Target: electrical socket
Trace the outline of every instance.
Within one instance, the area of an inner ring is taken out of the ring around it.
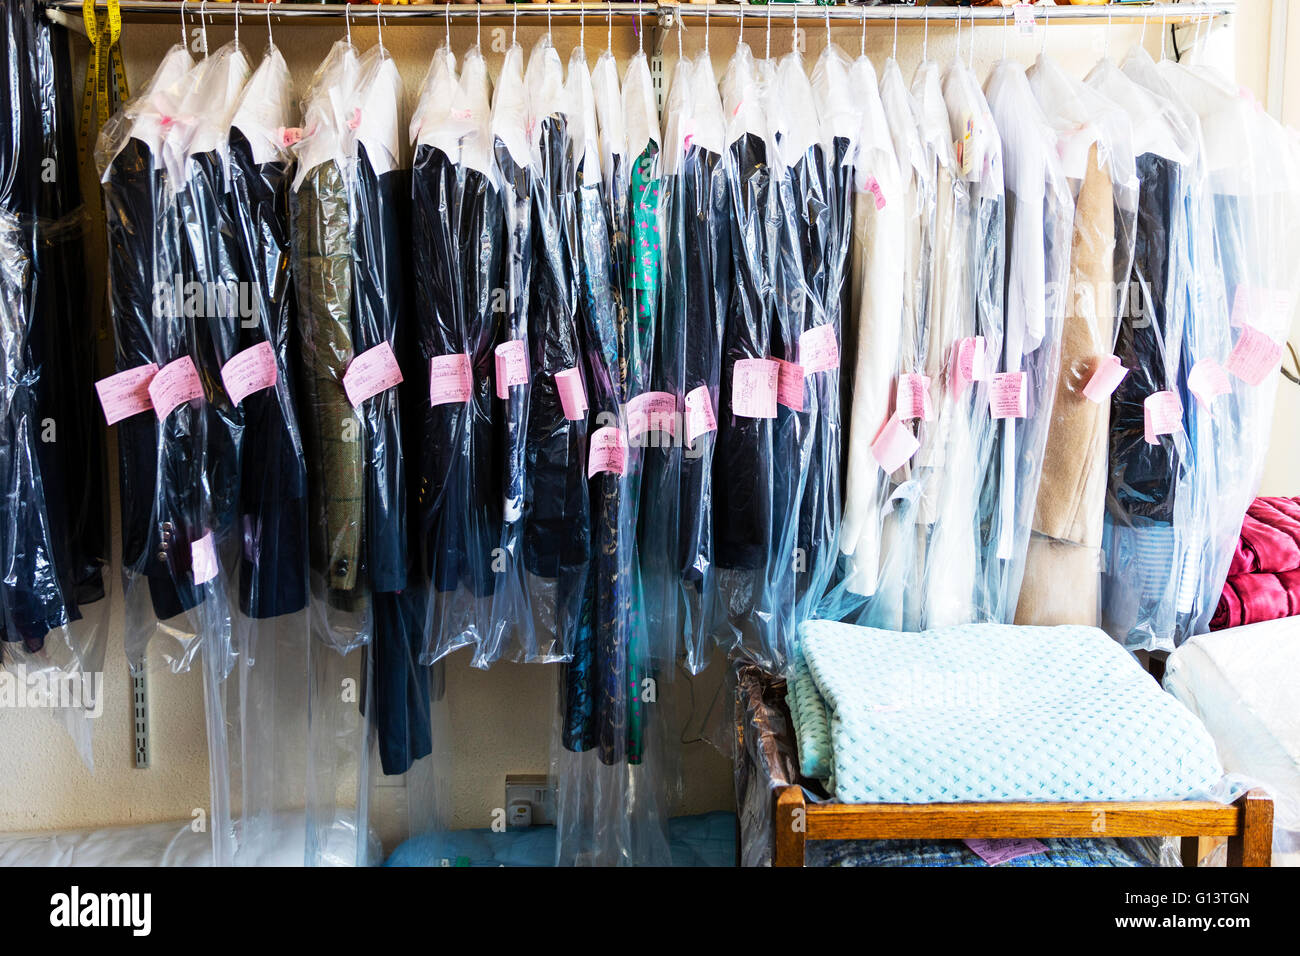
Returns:
[[[505,805],[508,809],[514,802],[525,802],[531,806],[531,819],[533,825],[554,825],[556,813],[556,789],[547,774],[510,774],[505,777]]]

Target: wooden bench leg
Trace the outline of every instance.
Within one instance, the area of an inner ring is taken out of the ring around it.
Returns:
[[[1271,849],[1273,825],[1273,804],[1271,799],[1264,791],[1255,789],[1241,796],[1236,802],[1241,820],[1240,831],[1237,835],[1229,837],[1227,851],[1227,867],[1271,867]]]
[[[1180,853],[1183,867],[1198,867],[1200,858],[1200,838],[1196,836],[1185,836],[1180,839]]]
[[[802,788],[797,785],[789,785],[778,790],[775,803],[774,824],[774,846],[773,867],[802,867],[804,863],[805,840],[807,829],[806,805]]]

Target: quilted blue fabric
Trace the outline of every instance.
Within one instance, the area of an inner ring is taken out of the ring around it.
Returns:
[[[791,710],[801,712],[799,746],[815,761],[823,745],[813,730],[817,705],[825,711],[831,746],[826,788],[841,802],[1098,801],[1207,799],[1223,774],[1211,737],[1196,717],[1160,687],[1128,653],[1099,629],[1077,626],[1045,628],[994,624],[961,625],[917,633],[900,633],[825,621],[810,621],[800,626],[801,649],[809,680],[790,680]]]
[[[960,841],[883,840],[879,841],[809,841],[805,853],[806,866],[849,867],[989,867],[987,863]],[[1047,852],[1018,858],[1002,863],[998,867],[1154,867],[1160,865],[1158,855],[1141,841],[1101,839],[1048,839],[1042,841],[1048,848]]]

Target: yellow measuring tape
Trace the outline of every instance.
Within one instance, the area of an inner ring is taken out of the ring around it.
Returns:
[[[125,102],[130,94],[120,46],[122,23],[119,0],[106,0],[107,12],[106,21],[101,26],[96,9],[96,0],[83,0],[83,19],[92,48],[88,60],[82,107],[80,145],[82,162],[87,163],[95,131],[106,123],[115,108]]]

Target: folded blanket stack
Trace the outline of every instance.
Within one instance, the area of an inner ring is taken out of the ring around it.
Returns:
[[[1210,624],[1211,631],[1293,616],[1300,613],[1300,498],[1258,497],[1248,509],[1222,595]]]

